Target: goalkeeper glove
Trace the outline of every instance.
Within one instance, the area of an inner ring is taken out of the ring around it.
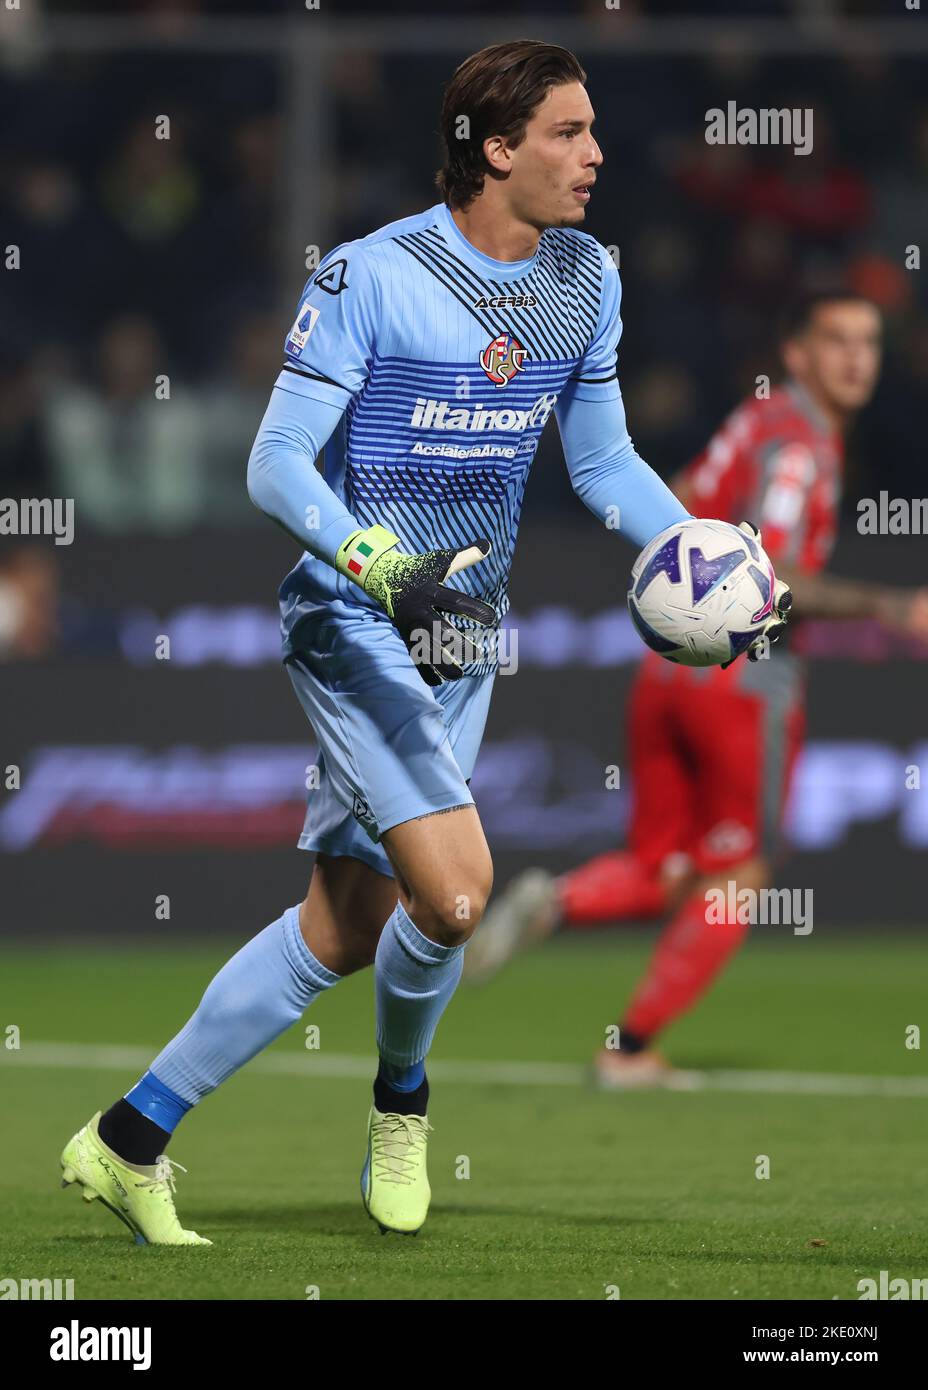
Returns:
[[[490,604],[444,585],[443,581],[489,555],[490,541],[483,538],[462,549],[442,549],[411,555],[395,551],[400,538],[379,524],[353,532],[339,548],[335,558],[337,571],[354,581],[384,607],[400,633],[423,680],[430,686],[461,678],[463,663],[477,660],[481,653],[472,641],[440,617],[441,613],[459,614],[486,626],[495,622],[497,613]]]
[[[784,631],[791,611],[793,599],[791,591],[785,582],[774,577],[774,591],[771,615],[747,650],[748,661],[756,662],[767,649],[767,645],[775,643]],[[752,523],[744,520],[737,528],[762,547],[761,531]],[[733,663],[730,661],[723,664],[722,669],[726,669]]]

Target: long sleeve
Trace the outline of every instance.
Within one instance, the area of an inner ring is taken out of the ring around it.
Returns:
[[[555,411],[573,490],[596,516],[640,547],[669,526],[690,515],[658,475],[637,454],[628,433],[624,408],[617,378],[616,355],[623,324],[620,316],[621,286],[617,268],[604,249],[600,248],[603,261],[602,290],[596,332],[576,371],[560,395]]]
[[[314,462],[341,420],[344,408],[293,392],[278,384],[273,391],[248,460],[247,483],[249,495],[256,506],[279,524],[310,553],[334,566],[337,549],[348,536],[360,526],[328,485]]]
[[[619,393],[596,400],[577,398],[569,384],[555,410],[572,487],[584,504],[607,525],[618,530],[640,548],[666,528],[690,515],[663,481],[636,452],[628,433],[623,402]]]
[[[339,546],[359,525],[316,468],[315,461],[340,422],[351,399],[361,390],[369,375],[377,329],[378,297],[376,278],[363,250],[337,247],[304,286],[297,314],[284,345],[286,363],[278,378],[248,461],[247,486],[252,501],[314,555],[332,565]]]

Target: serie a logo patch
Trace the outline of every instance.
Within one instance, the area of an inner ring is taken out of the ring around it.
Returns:
[[[319,316],[319,310],[308,303],[304,302],[291,329],[286,342],[286,351],[293,355],[299,355],[305,346]]]

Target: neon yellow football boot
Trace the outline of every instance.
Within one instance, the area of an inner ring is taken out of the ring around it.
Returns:
[[[426,1163],[427,1137],[431,1128],[425,1116],[382,1113],[372,1106],[369,1117],[367,1155],[361,1177],[361,1188],[365,1209],[384,1234],[389,1230],[404,1234],[415,1234],[425,1222],[431,1195]]]
[[[181,1227],[174,1206],[174,1167],[187,1171],[163,1154],[153,1166],[143,1166],[127,1163],[104,1144],[99,1135],[98,1125],[102,1112],[98,1112],[66,1145],[61,1156],[63,1188],[77,1182],[83,1190],[83,1201],[90,1202],[98,1199],[132,1231],[137,1242],[161,1245],[212,1245],[211,1241]]]

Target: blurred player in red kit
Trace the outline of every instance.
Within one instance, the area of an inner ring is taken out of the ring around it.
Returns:
[[[768,660],[734,662],[728,669],[679,667],[648,651],[634,680],[627,711],[627,746],[633,783],[628,849],[604,854],[558,878],[536,868],[518,876],[488,913],[470,946],[465,975],[474,982],[489,978],[518,951],[560,930],[673,914],[620,1021],[618,1049],[602,1048],[594,1062],[599,1083],[617,1088],[661,1083],[669,1068],[654,1045],[659,1034],[702,996],[750,930],[740,921],[707,921],[707,893],[732,883],[758,892],[769,885],[778,854],[778,834],[804,727],[803,670],[787,639]],[[793,589],[793,624],[803,617],[871,617],[911,636],[928,637],[928,589],[896,589],[822,575],[835,541],[841,493],[845,432],[874,391],[881,363],[881,323],[878,309],[865,298],[844,291],[807,296],[794,306],[780,342],[786,381],[763,399],[749,398],[730,415],[702,453],[670,485],[694,516],[753,520],[777,572]]]

